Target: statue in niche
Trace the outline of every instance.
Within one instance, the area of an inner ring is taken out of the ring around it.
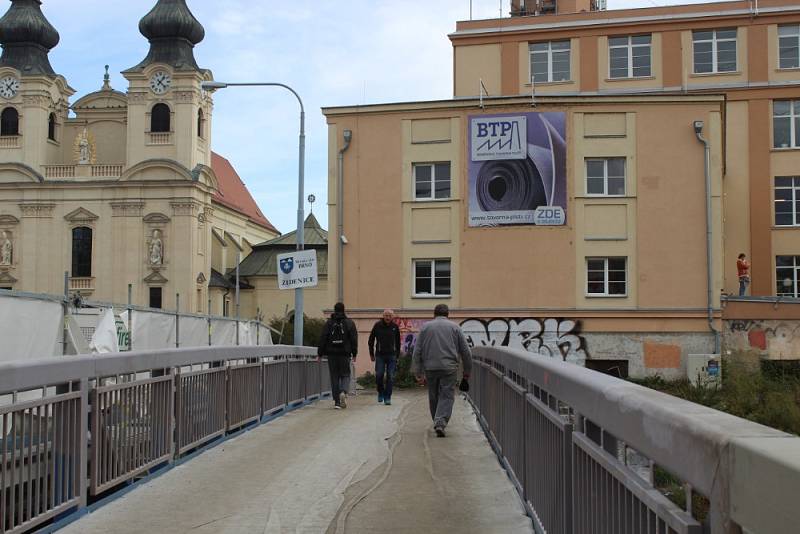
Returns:
[[[160,231],[156,229],[153,231],[152,238],[150,243],[149,258],[151,265],[161,265],[163,262],[163,244]]]
[[[0,265],[7,266],[12,265],[13,255],[13,245],[6,231],[3,231],[1,235],[0,252]]]
[[[84,127],[83,131],[76,137],[75,142],[74,154],[76,162],[81,165],[94,164],[96,163],[96,145],[93,134],[85,127]]]

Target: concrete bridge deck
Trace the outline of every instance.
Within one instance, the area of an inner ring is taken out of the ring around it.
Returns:
[[[364,393],[350,400],[348,409],[337,411],[325,400],[293,412],[222,443],[60,530],[69,534],[114,533],[354,533],[526,533],[534,531],[518,495],[498,461],[466,400],[458,398],[446,439],[436,438],[431,429],[425,392],[398,392],[391,407],[376,404],[375,395]]]

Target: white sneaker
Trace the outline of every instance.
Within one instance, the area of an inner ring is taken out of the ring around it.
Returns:
[[[341,408],[346,408],[347,406],[347,398],[346,393],[342,391],[341,393],[340,391],[339,402]]]

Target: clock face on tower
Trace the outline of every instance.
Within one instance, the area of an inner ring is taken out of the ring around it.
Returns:
[[[161,71],[157,71],[150,79],[150,87],[153,93],[160,95],[166,93],[169,88],[171,84],[171,76],[167,72]]]
[[[0,94],[3,98],[10,99],[16,96],[19,88],[19,81],[15,77],[11,76],[6,76],[0,80]]]

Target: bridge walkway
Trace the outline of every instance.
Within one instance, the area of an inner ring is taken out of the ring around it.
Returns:
[[[350,399],[347,410],[332,410],[331,402],[325,400],[297,410],[234,437],[155,478],[59,531],[66,534],[135,533],[233,533],[238,534],[339,533],[528,533],[534,531],[517,494],[490,447],[467,401],[458,399],[446,439],[436,438],[430,427],[426,394],[422,391],[396,393],[392,406],[377,405],[375,395],[365,393]]]

